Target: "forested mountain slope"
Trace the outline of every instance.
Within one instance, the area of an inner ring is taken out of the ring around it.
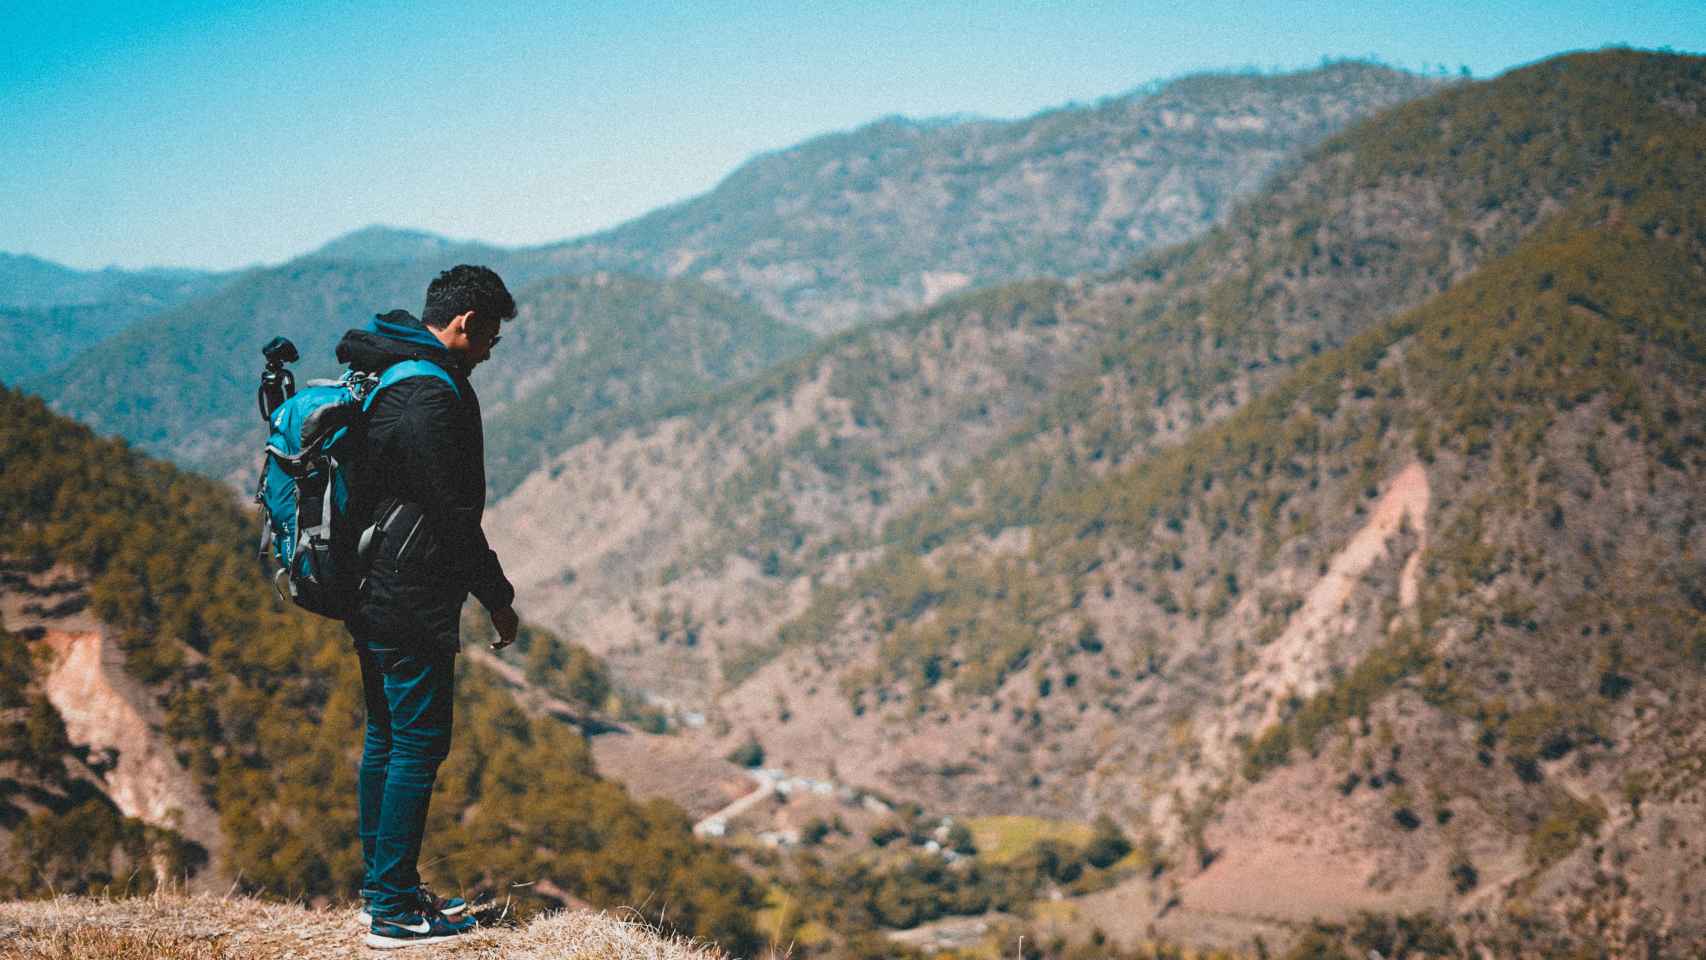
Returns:
[[[481,386],[486,419],[488,477],[495,496],[502,496],[530,472],[574,444],[697,402],[704,394],[806,352],[813,337],[701,282],[686,280],[660,281],[600,273],[585,278],[559,277],[538,282],[521,291],[518,320],[508,328],[493,372]]]
[[[13,384],[64,365],[80,352],[136,322],[215,291],[233,278],[234,274],[187,270],[124,271],[112,268],[100,271],[79,271],[33,257],[0,253],[0,382]]]
[[[969,526],[954,505],[980,503],[992,533],[1024,516],[1051,486],[1177,443],[1194,428],[1224,416],[1296,365],[1436,293],[1501,254],[1584,189],[1633,156],[1648,136],[1686,121],[1673,104],[1699,94],[1699,60],[1628,52],[1561,58],[1485,83],[1457,87],[1374,118],[1333,139],[1199,241],[1147,257],[1110,276],[1063,283],[1036,281],[949,299],[931,309],[829,340],[809,356],[729,393],[705,412],[571,450],[497,506],[487,521],[503,550],[515,557],[524,601],[542,619],[599,647],[633,683],[705,704],[723,679],[741,679],[770,652],[778,627],[817,594],[815,617],[834,622],[834,585],[884,541],[922,552]]]
[[[1701,60],[1607,53],[1530,68],[1559,90],[1596,71],[1616,136],[1593,135],[1607,162],[1583,172],[1538,231],[1425,303],[1325,349],[1183,439],[1052,476],[1042,465],[1070,463],[1072,443],[1014,453],[1015,468],[934,503],[844,590],[819,590],[809,614],[783,630],[783,654],[721,703],[732,731],[759,730],[768,760],[793,769],[833,761],[841,776],[877,782],[949,809],[1111,812],[1170,851],[1159,876],[1104,898],[1103,909],[1184,937],[1205,915],[1265,922],[1427,909],[1445,916],[1465,955],[1556,956],[1589,946],[1619,955],[1695,956],[1706,940],[1699,862],[1685,833],[1706,816],[1698,790],[1706,682],[1705,542],[1697,514],[1706,483],[1706,191],[1697,175],[1706,152]],[[1197,319],[1204,348],[1218,330],[1211,312]],[[1135,405],[1140,417],[1169,417],[1165,402]],[[1215,347],[1262,333],[1243,325]]]
[[[251,483],[261,428],[253,399],[261,367],[260,347],[277,334],[289,337],[299,347],[298,381],[340,374],[333,348],[346,329],[363,326],[374,314],[398,307],[419,313],[427,284],[454,259],[335,260],[309,256],[276,268],[248,272],[215,296],[188,303],[103,342],[63,369],[25,381],[21,386],[44,397],[61,413],[205,474],[245,486]],[[541,449],[597,433],[600,415],[635,416],[735,377],[746,376],[804,348],[806,336],[693,281],[599,279],[532,282],[528,269],[493,260],[517,297],[523,320],[506,329],[502,361],[476,373],[475,385],[499,404],[531,398],[488,426],[496,482],[541,459]]]
[[[1293,155],[1363,116],[1434,89],[1438,82],[1365,63],[1345,62],[1291,75],[1199,75],[1082,106],[1068,106],[1016,121],[887,119],[756,158],[736,170],[712,191],[597,235],[538,250],[565,271],[608,268],[637,273],[699,278],[749,298],[777,317],[827,332],[932,302],[946,292],[1029,276],[1062,276],[1112,268],[1148,247],[1180,241],[1201,231]]]
[[[235,508],[229,488],[146,458],[53,414],[37,399],[0,389],[0,557],[9,573],[0,610],[34,625],[24,634],[0,634],[0,652],[11,666],[0,699],[6,710],[3,762],[28,774],[9,779],[0,823],[12,833],[13,894],[100,888],[115,868],[170,853],[165,874],[212,872],[228,885],[281,896],[349,898],[360,881],[353,795],[362,715],[358,669],[341,626],[300,613],[274,599],[252,556],[256,521]],[[444,887],[509,893],[509,884],[539,882],[524,895],[544,904],[572,896],[600,906],[630,906],[686,932],[709,937],[743,953],[756,945],[749,915],[759,899],[753,883],[723,855],[693,840],[686,815],[666,802],[634,803],[620,787],[597,778],[585,742],[567,726],[524,712],[489,674],[462,659],[455,749],[442,769],[433,807],[426,874]],[[171,835],[125,820],[92,788],[112,758],[90,757],[73,742],[39,689],[45,671],[63,667],[59,624],[68,617],[121,652],[124,673],[144,689],[160,725],[149,736],[174,754],[188,784],[215,813],[224,849],[215,861]],[[66,591],[23,587],[71,575],[78,585]]]
[[[64,366],[78,355],[136,323],[163,312],[170,307],[151,300],[126,300],[90,304],[41,307],[0,307],[0,382],[12,384],[35,379]]]
[[[107,793],[105,777],[115,760],[74,742],[43,688],[37,643],[0,625],[0,653],[5,669],[0,684],[0,835],[7,841],[0,850],[5,879],[0,885],[0,896],[18,898],[51,888],[74,893],[119,888],[143,893],[205,865],[206,853],[165,823],[150,824],[121,810]],[[7,569],[2,600],[18,598],[19,575]]]
[[[207,293],[230,278],[232,274],[188,269],[154,269],[131,271],[111,267],[97,271],[78,270],[33,256],[0,252],[0,307],[32,308],[103,303],[148,301],[165,305],[182,302]]]
[[[333,348],[346,329],[362,325],[375,314],[399,306],[418,312],[427,284],[441,267],[434,263],[354,263],[306,258],[275,268],[251,271],[211,297],[191,301],[101,343],[63,368],[19,384],[47,400],[55,409],[104,434],[119,436],[148,452],[215,477],[236,479],[254,463],[261,424],[253,396],[263,364],[259,349],[274,336],[285,335],[296,343],[305,361],[298,365],[298,380],[337,374]]]

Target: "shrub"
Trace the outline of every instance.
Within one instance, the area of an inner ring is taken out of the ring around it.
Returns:
[[[765,752],[755,734],[749,732],[747,739],[731,751],[726,758],[731,762],[746,768],[757,768],[763,766],[765,759]]]

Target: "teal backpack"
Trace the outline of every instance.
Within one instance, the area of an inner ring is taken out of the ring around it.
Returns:
[[[260,557],[270,568],[275,591],[310,612],[342,621],[354,613],[376,528],[371,520],[376,504],[363,484],[366,414],[381,391],[402,380],[420,376],[438,376],[460,393],[453,378],[437,364],[421,359],[402,360],[377,375],[351,370],[339,379],[310,381],[300,392],[294,391],[294,382],[268,350],[270,381],[264,376],[260,404],[270,428],[256,496],[264,515]]]

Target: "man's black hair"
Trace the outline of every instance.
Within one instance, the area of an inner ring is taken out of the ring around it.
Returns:
[[[441,273],[428,287],[422,318],[425,325],[435,330],[444,328],[452,319],[472,309],[481,321],[512,319],[517,313],[515,302],[498,274],[488,267],[462,264]]]

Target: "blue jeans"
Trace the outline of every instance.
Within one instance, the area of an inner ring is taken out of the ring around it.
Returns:
[[[414,892],[420,881],[417,868],[430,798],[438,768],[447,755],[452,733],[455,651],[428,646],[402,648],[356,639],[356,648],[361,668],[367,717],[364,746],[358,777],[358,830],[362,843],[365,871],[362,891],[374,916],[392,916],[413,911]]]

